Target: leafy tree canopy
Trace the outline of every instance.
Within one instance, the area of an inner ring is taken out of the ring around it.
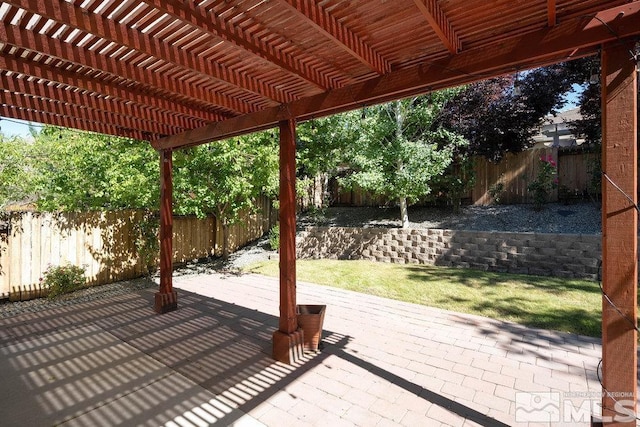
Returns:
[[[12,203],[23,202],[31,195],[32,181],[33,174],[31,173],[30,160],[30,143],[18,137],[7,138],[0,134],[0,183],[0,210]]]
[[[37,197],[37,204],[40,209],[47,211],[63,210],[70,211],[102,210],[132,208],[156,208],[159,200],[159,178],[158,155],[147,143],[128,139],[77,131],[69,129],[45,126],[36,137],[32,147],[34,191]]]
[[[465,149],[467,156],[479,155],[493,161],[499,161],[507,152],[518,152],[531,146],[535,132],[540,128],[546,115],[557,112],[566,102],[564,95],[570,90],[573,81],[572,76],[567,73],[564,64],[560,64],[527,71],[516,77],[512,76],[495,78],[470,84],[457,94],[441,111],[436,123],[440,126],[462,135],[470,142]]]

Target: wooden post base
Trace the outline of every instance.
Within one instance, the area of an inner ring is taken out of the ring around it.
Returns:
[[[278,330],[273,333],[273,358],[281,363],[292,364],[301,360],[304,354],[303,343],[303,331],[299,329],[289,335]]]
[[[155,301],[154,308],[155,312],[159,314],[163,314],[172,311],[177,310],[177,294],[176,290],[168,293],[155,292]]]

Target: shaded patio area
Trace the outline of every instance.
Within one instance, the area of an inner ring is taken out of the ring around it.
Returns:
[[[154,288],[0,320],[0,418],[2,425],[165,425],[174,426],[229,425],[297,425],[414,426],[527,425],[516,421],[517,410],[522,410],[522,391],[560,397],[562,405],[545,407],[546,412],[573,425],[587,425],[589,420],[584,401],[600,402],[600,388],[595,371],[602,351],[598,339],[523,327],[518,325],[304,283],[297,286],[299,304],[327,304],[322,351],[291,367],[272,360],[272,334],[278,326],[278,279],[254,275],[205,274],[174,277],[174,285],[180,294],[180,309],[160,316],[153,313]],[[537,422],[529,425],[562,425],[557,422]]]

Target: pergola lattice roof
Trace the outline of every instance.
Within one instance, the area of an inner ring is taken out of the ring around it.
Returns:
[[[295,117],[302,120],[555,61],[592,54],[601,43],[640,33],[640,2],[621,0],[441,0],[200,0],[77,0],[73,1],[17,0],[0,2],[0,100],[0,116],[39,122],[152,141],[157,148],[177,148],[274,126],[279,120]]]

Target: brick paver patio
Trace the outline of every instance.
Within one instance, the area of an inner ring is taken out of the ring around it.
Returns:
[[[588,425],[591,401],[596,402],[600,388],[595,371],[601,351],[598,339],[534,329],[508,323],[303,283],[298,283],[298,304],[327,304],[322,351],[297,366],[287,366],[271,360],[271,335],[278,323],[278,280],[256,275],[206,274],[176,277],[173,285],[178,289],[180,310],[163,315],[153,314],[153,289],[0,320],[0,424],[7,425],[161,425],[176,426],[225,425],[260,426],[421,426]],[[536,419],[540,422],[517,423],[524,419]],[[533,399],[526,406],[523,399]]]

